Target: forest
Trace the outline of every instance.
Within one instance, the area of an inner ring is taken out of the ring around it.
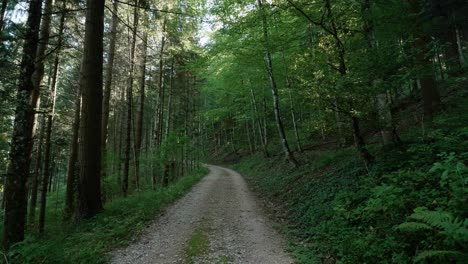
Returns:
[[[47,0],[2,0],[0,14],[0,223],[2,263],[398,263],[468,263],[468,0]],[[175,244],[165,252],[158,243]],[[265,227],[252,224],[250,220],[264,223]]]

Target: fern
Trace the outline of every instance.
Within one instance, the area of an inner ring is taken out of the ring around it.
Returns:
[[[420,208],[416,208],[410,218],[416,220],[434,228],[440,231],[440,233],[445,235],[450,238],[451,238],[457,242],[462,243],[468,242],[468,219],[462,220],[455,218],[450,214],[446,212],[442,211],[429,211],[427,208],[421,207]],[[406,224],[410,223],[417,224],[421,224],[417,222],[407,222]]]
[[[468,219],[463,220],[453,217],[450,213],[442,211],[431,211],[423,207],[415,209],[413,214],[409,218],[415,221],[412,221],[403,223],[398,226],[399,231],[414,232],[425,230],[433,230],[438,231],[438,233],[446,237],[448,241],[455,242],[455,243],[464,247],[468,241]],[[416,256],[414,260],[416,262],[420,262],[428,259],[432,259],[436,258],[445,260],[465,258],[468,256],[461,251],[453,250],[426,250],[428,251],[423,251]]]
[[[417,232],[423,230],[431,230],[432,228],[432,227],[428,225],[423,223],[413,222],[407,222],[400,224],[398,227],[399,230],[407,232]]]

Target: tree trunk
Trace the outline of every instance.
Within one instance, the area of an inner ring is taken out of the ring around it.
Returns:
[[[462,41],[460,31],[458,27],[456,27],[455,30],[456,33],[457,49],[460,63],[463,67],[466,63],[466,60],[463,51]]]
[[[374,158],[369,152],[365,146],[365,143],[363,138],[360,132],[359,121],[357,117],[353,116],[351,118],[352,120],[354,135],[356,142],[356,146],[360,153],[362,158],[367,166],[371,166],[374,161]]]
[[[251,137],[249,127],[249,123],[247,122],[245,123],[246,135],[248,142],[250,153],[253,153],[254,152],[254,148],[253,146]]]
[[[118,2],[114,0],[113,5],[112,20],[111,25],[110,40],[108,56],[108,62],[105,74],[104,94],[102,110],[102,122],[101,149],[103,157],[102,160],[102,173],[101,177],[104,178],[107,172],[107,151],[108,129],[109,117],[110,99],[112,83],[113,75],[115,53],[117,32],[118,19],[117,15],[118,9]]]
[[[254,112],[255,117],[253,118],[257,121],[253,121],[258,124],[258,129],[260,137],[260,141],[263,152],[265,157],[268,157],[269,155],[267,148],[265,136],[262,128],[261,122],[258,115],[259,115],[255,95],[253,91],[252,84],[249,82],[252,105]]]
[[[53,67],[52,80],[50,88],[49,111],[47,119],[46,136],[45,148],[44,157],[44,170],[42,182],[41,203],[40,207],[39,224],[39,235],[43,236],[44,231],[47,196],[47,190],[46,188],[50,174],[51,146],[51,138],[53,122],[53,118],[55,113],[56,91],[57,87],[57,80],[59,67],[60,53],[65,20],[65,11],[61,17],[58,35],[58,40]],[[63,6],[65,8],[65,1]]]
[[[45,117],[43,117],[41,123],[41,132],[39,137],[39,141],[37,145],[36,162],[34,171],[32,179],[33,180],[32,185],[29,212],[29,224],[33,224],[35,220],[35,216],[37,201],[38,186],[39,178],[41,174],[42,170],[42,150],[45,134]]]
[[[164,95],[164,56],[165,40],[165,36],[163,35],[161,40],[160,54],[159,63],[159,67],[158,90],[158,100],[156,112],[155,138],[155,145],[160,146],[162,142],[163,121]],[[163,25],[163,34],[165,33],[166,20],[164,20]]]
[[[82,67],[80,83],[82,94],[82,105],[80,127],[80,180],[78,186],[78,199],[75,216],[77,220],[92,217],[102,210],[100,173],[101,167],[101,153],[102,105],[102,99],[103,47],[104,15],[104,0],[88,0],[87,5],[85,28],[85,34]]]
[[[76,164],[78,157],[78,147],[79,132],[80,122],[81,100],[81,92],[79,91],[79,87],[77,87],[74,110],[75,109],[73,122],[72,127],[72,136],[70,144],[70,148],[68,164],[67,169],[67,177],[66,186],[65,203],[64,218],[68,219],[72,216],[74,209],[75,187]]]
[[[385,89],[378,94],[375,98],[377,112],[379,117],[380,131],[382,138],[383,144],[386,145],[390,144],[392,141],[393,121],[392,114],[388,100],[387,94]],[[364,31],[366,35],[368,45],[372,52],[377,52],[379,47],[379,46],[375,37],[374,24],[372,20],[372,5],[371,0],[365,0],[362,7],[362,14],[364,18]],[[371,82],[374,90],[382,90],[379,86],[382,84],[381,78],[374,78]]]
[[[258,7],[260,11],[262,16],[263,36],[263,40],[264,44],[266,61],[268,74],[270,82],[272,95],[273,99],[273,105],[275,117],[276,122],[284,153],[286,158],[294,167],[298,167],[298,163],[290,150],[287,139],[285,133],[283,124],[281,118],[279,107],[279,98],[277,86],[276,81],[274,77],[272,60],[269,45],[268,27],[267,23],[267,19],[262,2],[262,0],[257,0]]]
[[[167,109],[165,131],[165,135],[164,137],[167,142],[169,134],[171,124],[172,106],[174,83],[174,59],[172,59],[171,65],[170,82],[168,100],[168,104]]]
[[[416,59],[420,65],[423,69],[424,73],[420,76],[421,92],[423,103],[424,114],[427,120],[431,120],[434,113],[437,109],[440,104],[440,97],[439,93],[437,89],[437,84],[434,78],[433,73],[430,68],[431,62],[426,56],[429,51],[427,46],[429,42],[428,37],[424,36],[416,40],[415,46],[419,49],[416,55]]]
[[[294,132],[296,140],[297,148],[297,149],[299,152],[303,152],[303,151],[299,134],[296,118],[296,114],[295,112],[293,98],[292,99],[291,85],[290,81],[288,77],[287,78],[286,76],[289,95],[290,106],[291,116],[293,124]]]
[[[22,241],[24,238],[24,232],[27,210],[27,183],[29,175],[29,169],[31,161],[31,152],[33,143],[32,138],[33,131],[34,113],[33,107],[36,105],[31,103],[32,93],[34,89],[32,79],[35,69],[36,54],[38,45],[38,37],[41,14],[42,4],[41,0],[31,0],[29,4],[28,17],[22,58],[20,66],[20,71],[17,89],[15,117],[13,127],[13,132],[9,157],[10,162],[7,169],[4,194],[5,207],[3,243],[5,249],[9,249],[12,244]]]
[[[7,5],[8,1],[6,0],[2,0],[2,4],[0,14],[0,41],[3,33],[3,29],[5,24],[5,17]]]
[[[437,90],[437,85],[432,72],[432,63],[427,55],[429,54],[431,50],[429,36],[424,31],[423,26],[421,21],[419,21],[421,14],[421,8],[420,1],[416,0],[408,0],[410,5],[411,11],[416,19],[415,24],[415,29],[413,33],[416,39],[414,45],[417,50],[415,56],[416,62],[421,68],[420,80],[424,114],[427,120],[431,120],[434,113],[437,109],[440,103],[440,96]]]
[[[136,188],[139,189],[140,183],[140,164],[140,160],[142,140],[143,126],[144,111],[145,91],[146,62],[147,58],[147,45],[148,35],[147,31],[148,25],[148,15],[144,11],[143,18],[143,28],[144,32],[143,39],[140,44],[139,77],[139,83],[138,81],[139,89],[139,96],[138,94],[139,101],[136,121],[135,140],[134,138],[135,146],[135,173],[134,177],[135,183]]]
[[[45,218],[47,197],[47,187],[49,184],[50,173],[51,149],[51,139],[53,120],[54,111],[52,110],[51,113],[48,113],[46,129],[46,136],[44,158],[44,171],[42,179],[42,186],[40,202],[39,221],[39,235],[42,237],[44,233]],[[55,103],[55,88],[50,87],[54,90],[51,93],[51,97],[50,99],[52,108],[53,110]]]
[[[135,65],[135,51],[136,41],[138,26],[138,22],[139,18],[138,13],[137,1],[135,1],[134,16],[133,24],[132,37],[130,45],[130,66],[128,75],[126,96],[127,102],[127,108],[126,131],[125,145],[124,156],[124,170],[122,187],[123,195],[127,197],[128,191],[128,185],[130,162],[131,139],[132,123],[132,112],[133,90],[134,71]]]

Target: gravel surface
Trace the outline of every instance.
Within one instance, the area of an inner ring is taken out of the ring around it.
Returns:
[[[118,250],[111,253],[111,263],[119,264],[154,263],[241,263],[264,264],[284,264],[293,263],[292,258],[284,251],[284,240],[273,228],[271,222],[266,218],[252,193],[249,190],[244,180],[237,172],[217,166],[208,166],[211,172],[187,194],[173,205],[159,218],[146,229],[136,242],[124,249]],[[187,258],[187,250],[189,242],[194,234],[194,230],[203,230],[209,242],[209,249],[204,253],[192,258]]]

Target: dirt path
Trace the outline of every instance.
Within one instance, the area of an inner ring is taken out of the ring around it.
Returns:
[[[293,263],[293,259],[284,252],[284,242],[280,235],[272,228],[271,222],[264,216],[253,195],[248,189],[244,180],[239,174],[231,170],[216,166],[209,166],[210,173],[185,196],[168,209],[165,214],[148,227],[138,241],[126,248],[112,253],[111,263],[121,264],[126,263],[136,264],[141,263],[221,263],[284,264]]]

